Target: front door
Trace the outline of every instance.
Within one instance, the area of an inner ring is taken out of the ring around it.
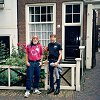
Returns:
[[[80,44],[80,26],[66,26],[65,29],[65,60],[75,60],[75,58],[79,58],[80,56],[80,52],[79,48]]]
[[[66,2],[65,4],[64,2],[63,8],[64,6],[63,13],[64,11],[63,18],[64,18],[63,23],[63,31],[64,29],[62,39],[64,41],[62,41],[64,45],[63,46],[64,51],[63,56],[64,61],[75,61],[75,58],[79,58],[80,57],[80,53],[79,46],[82,45],[82,28],[83,24],[82,26],[83,22],[83,3],[81,2]]]

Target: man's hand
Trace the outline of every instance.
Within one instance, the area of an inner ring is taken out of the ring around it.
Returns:
[[[43,67],[42,66],[42,61],[40,61],[39,64],[39,66]]]
[[[57,62],[54,63],[55,67],[57,67],[59,63]]]
[[[27,62],[26,60],[26,64],[29,68],[30,64],[28,61]]]
[[[47,60],[43,61],[44,66],[46,64],[48,64],[48,60]]]

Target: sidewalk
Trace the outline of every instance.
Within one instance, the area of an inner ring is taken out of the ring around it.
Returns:
[[[83,81],[83,83],[81,85],[82,89],[81,87],[82,90],[80,92],[76,92],[74,93],[75,97],[74,100],[100,100],[100,52],[98,52],[96,56],[96,61],[97,59],[96,64],[96,65],[93,69],[89,70],[86,71],[85,74]]]
[[[72,91],[65,90],[61,91],[60,95],[56,96],[52,95],[54,94],[46,95],[46,91],[42,91],[42,94],[40,95],[32,94],[28,97],[30,98],[26,98],[22,97],[24,96],[24,92],[26,91],[21,90],[23,91],[19,90],[0,90],[0,100],[100,100],[100,53],[97,53],[97,63],[95,67],[94,68],[90,70],[86,70],[85,73],[84,77],[83,78],[81,84],[82,82],[81,86],[81,90],[80,92]]]

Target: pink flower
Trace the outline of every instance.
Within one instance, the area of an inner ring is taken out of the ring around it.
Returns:
[[[26,43],[25,44],[24,42],[23,47],[26,48]]]
[[[20,46],[22,44],[18,43],[17,42],[17,46]]]

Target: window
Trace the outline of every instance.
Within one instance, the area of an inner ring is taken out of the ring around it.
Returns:
[[[66,5],[65,18],[65,23],[79,23],[80,21],[80,4],[68,4],[70,5]]]
[[[29,37],[30,35],[29,39],[30,37],[30,41],[33,35],[37,35],[39,38],[40,44],[41,42],[43,46],[47,46],[50,41],[50,39],[49,38],[51,33],[53,33],[53,23],[54,25],[53,18],[53,6],[33,6],[29,7]]]
[[[32,22],[49,22],[53,21],[53,6],[41,6],[39,7],[29,7],[29,21]]]
[[[4,0],[0,0],[0,4],[4,4]]]

